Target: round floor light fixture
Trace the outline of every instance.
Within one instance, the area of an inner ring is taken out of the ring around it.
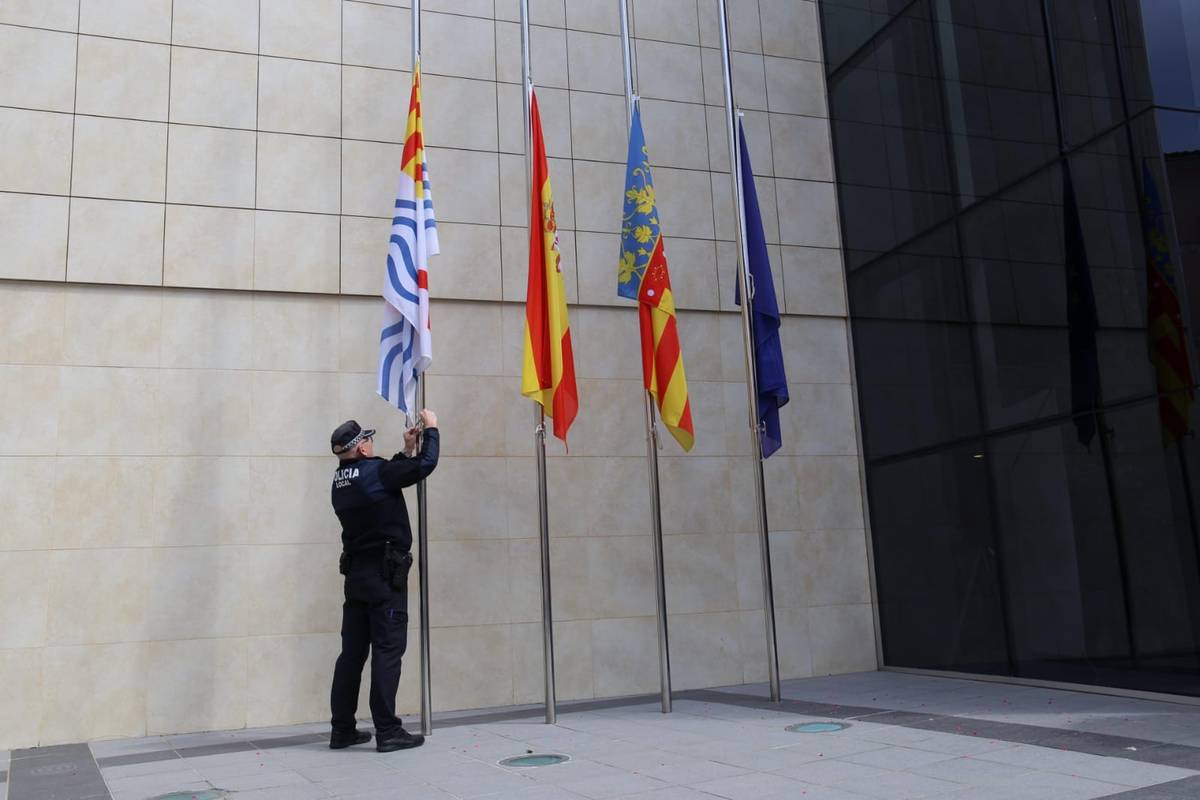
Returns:
[[[502,766],[506,767],[525,768],[551,766],[569,761],[569,756],[558,754],[528,754],[520,756],[507,758],[497,762]]]
[[[797,733],[828,733],[840,731],[850,727],[849,723],[835,722],[811,722],[807,723],[798,723],[787,727],[786,731]]]

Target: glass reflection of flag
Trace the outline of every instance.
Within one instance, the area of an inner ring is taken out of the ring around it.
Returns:
[[[1178,288],[1171,258],[1166,216],[1157,186],[1147,166],[1143,163],[1143,188],[1142,207],[1147,267],[1147,328],[1150,360],[1154,368],[1159,399],[1159,411],[1164,443],[1179,440],[1190,431],[1190,407],[1194,398],[1194,391]]]

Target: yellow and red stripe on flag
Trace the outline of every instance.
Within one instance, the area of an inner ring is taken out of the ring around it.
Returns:
[[[429,307],[428,258],[440,252],[428,168],[424,149],[421,107],[420,71],[418,63],[413,72],[405,140],[388,248],[386,277],[383,289],[385,304],[380,340],[378,394],[415,419],[418,378],[433,363]]]
[[[639,105],[635,102],[630,134],[620,259],[618,269],[618,295],[638,299],[644,380],[645,387],[655,399],[660,416],[672,435],[685,451],[690,451],[694,443],[694,428],[678,330],[676,312],[661,231],[660,221],[640,116]]]
[[[553,435],[566,443],[568,429],[579,410],[569,322],[549,172],[536,97],[531,90],[530,115],[532,154],[532,190],[530,220],[530,244],[522,384],[522,394],[541,404],[546,415],[553,419]]]

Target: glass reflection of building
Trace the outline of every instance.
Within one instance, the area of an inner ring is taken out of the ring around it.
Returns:
[[[1200,1],[1169,0],[820,0],[872,528],[884,663],[890,666],[993,674],[1200,695],[1200,450],[1194,437],[1195,316],[1200,297]]]

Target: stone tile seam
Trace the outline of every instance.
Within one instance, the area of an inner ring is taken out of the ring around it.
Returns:
[[[390,217],[342,212],[338,213],[318,211],[174,201],[135,199],[82,194],[64,194],[52,192],[8,189],[0,188],[0,195],[9,195],[105,201],[147,205],[164,205],[176,207],[289,214],[368,220],[390,221]],[[318,292],[291,290],[185,286],[168,284],[168,288],[199,289],[214,289],[226,291],[252,291],[270,294],[329,296],[373,296],[355,292]],[[474,221],[439,220],[439,224],[469,227],[526,230],[528,226]],[[766,242],[770,248],[799,248],[840,253],[842,248],[825,245]],[[716,237],[701,237],[673,234],[668,239],[704,243],[733,244],[735,240]],[[560,232],[619,237],[619,232],[594,230],[583,228],[559,228]],[[62,283],[63,281],[26,278],[0,278],[5,281],[26,281],[38,283]],[[633,309],[633,306],[621,305],[614,301],[613,305],[592,303],[572,304],[603,308],[618,307]],[[519,302],[523,305],[524,301],[479,300],[474,298],[448,298],[486,302]],[[67,281],[73,283],[107,286],[118,285],[87,281]],[[804,179],[783,178],[780,180],[812,183],[826,183]],[[741,313],[731,309],[698,308],[689,310],[719,310],[729,313]],[[119,286],[156,286],[153,284],[119,284]],[[821,315],[791,313],[795,316],[827,316]],[[687,170],[683,171],[706,172],[703,170]],[[722,176],[729,173],[710,173]]]
[[[63,114],[79,113],[79,115],[111,119],[123,119],[134,121],[164,123],[202,127],[216,127],[229,130],[251,131],[256,129],[243,127],[206,125],[202,123],[191,123],[166,119],[154,119],[136,118],[44,108],[29,108],[22,106],[4,106],[13,109]],[[769,108],[747,106],[740,109],[747,114],[764,114],[774,117],[795,117],[829,122],[831,118],[827,114],[809,114],[793,111],[773,110]],[[346,67],[357,69],[369,69],[406,75],[410,74],[410,70],[368,66],[359,64],[318,61],[264,55],[260,57]],[[624,98],[624,94],[591,89],[550,86],[540,86],[539,90],[548,93],[564,92],[574,95],[595,95],[607,97]],[[465,76],[429,72],[424,77],[451,79],[501,86],[520,87],[519,83],[496,79],[477,78]],[[639,98],[657,103],[673,104],[724,110],[724,106],[719,104],[674,98],[639,95]],[[233,51],[216,50],[205,48],[185,48],[217,53],[254,56]],[[403,144],[403,141],[360,139],[353,139],[359,141]],[[523,155],[524,152],[501,150],[505,154]],[[996,137],[995,141],[1019,141]],[[300,135],[324,136],[320,134],[296,134]],[[0,28],[4,28],[4,23],[0,23]],[[562,157],[548,156],[552,159]],[[261,132],[277,132],[268,130]]]
[[[273,749],[299,744],[325,742],[328,737],[323,734],[303,734],[299,735],[256,739],[243,739],[224,743],[158,750],[132,754],[108,756],[95,759],[101,768],[148,763],[176,759],[183,759],[228,753]],[[501,722],[540,717],[544,713],[541,706],[524,709],[464,715],[437,722],[439,727],[443,728],[494,722]],[[648,702],[655,699],[658,695],[586,701],[558,705],[566,713],[616,708]]]
[[[1190,800],[1200,795],[1200,775],[1161,783],[1105,796],[1096,800]]]
[[[0,103],[0,110],[15,111],[37,114],[49,114],[79,118],[162,126],[181,128],[199,128],[226,132],[322,140],[331,142],[372,144],[393,147],[403,147],[403,141],[366,138],[257,127],[240,127],[202,123],[58,110]],[[512,150],[438,144],[427,147],[431,152],[468,153],[489,156],[524,157],[522,152]],[[817,184],[836,184],[835,178],[795,177],[772,172],[756,171],[754,177],[765,180]],[[728,176],[730,171],[710,166],[708,168],[660,163],[653,168],[663,172],[678,172]],[[569,162],[616,167],[627,166],[622,162],[572,155],[548,154],[546,159],[551,162]],[[140,198],[95,196],[96,199],[114,199],[157,204],[194,205],[221,208],[250,208],[246,206],[188,203]],[[378,219],[391,219],[385,216],[345,212],[298,210],[294,213],[305,213],[332,216],[347,216]],[[50,196],[93,197],[73,193],[64,195],[48,192],[22,192],[15,190],[0,190],[9,193],[36,194]],[[466,224],[483,224],[495,227],[525,227],[521,225],[476,222]],[[714,237],[681,237],[674,237],[711,241]],[[583,229],[586,232],[611,232]],[[259,210],[294,210],[265,208]],[[580,229],[563,227],[564,231]],[[795,117],[804,115],[786,114]],[[767,112],[779,116],[778,112]],[[841,249],[831,247],[822,249]]]
[[[0,27],[13,28],[169,47],[175,47],[238,55],[269,57],[314,63],[357,67],[404,73],[411,72],[411,68],[386,67],[283,55],[259,51],[238,50],[139,38],[10,22],[0,22]],[[682,42],[635,35],[631,33],[631,42],[644,42],[705,50],[718,51],[719,47],[702,43]],[[743,55],[806,63],[825,66],[822,60],[731,48],[729,52]],[[496,25],[518,25],[519,21],[442,11],[424,11],[425,14],[490,22]],[[619,40],[619,34],[540,24],[531,22],[529,28],[606,37]],[[520,82],[429,72],[431,76],[460,78],[520,85]],[[409,10],[405,7],[366,2],[362,0],[344,0],[355,4]],[[620,96],[624,93],[596,92]]]
[[[406,69],[349,62],[339,62],[215,48],[186,45],[170,45],[166,43],[89,34],[79,34],[76,36],[200,51],[219,54],[292,61],[303,63],[371,70],[406,75],[411,73],[411,69]],[[498,77],[490,78],[429,71],[427,77],[461,80],[508,86],[520,86],[519,82],[506,80]],[[828,112],[807,114],[802,112],[771,109],[769,105],[763,107],[747,106],[742,110],[750,112],[806,117],[814,119],[828,119]],[[647,94],[644,99],[655,101],[713,108],[723,108],[723,106],[703,100],[687,99]],[[593,88],[573,88],[569,86],[545,85],[544,90],[594,94],[615,97],[623,97],[623,93],[611,92]],[[781,56],[766,56],[781,61],[821,65],[814,61]],[[53,30],[0,22],[0,28],[14,28],[58,32]],[[763,58],[762,54],[745,53],[752,56]],[[687,47],[698,47],[694,45],[680,45]],[[696,48],[715,50],[716,48]]]
[[[766,700],[748,695],[737,696],[712,690],[697,690],[689,693],[699,699],[765,710],[789,711],[810,716],[826,716],[839,719],[869,722],[918,730],[926,730],[976,738],[986,738],[1106,757],[1119,758],[1145,763],[1189,769],[1200,769],[1200,747],[1105,734],[949,715],[903,711],[784,699],[777,707]],[[980,734],[961,732],[971,728],[987,732]]]
[[[256,211],[342,218],[377,220],[389,220],[384,216],[347,212],[317,211],[306,209],[291,209],[266,206],[220,204],[85,194],[0,188],[1,194],[106,201],[147,205],[161,205],[241,211]],[[523,230],[528,226],[475,220],[447,219],[438,222],[455,225]],[[798,247],[838,252],[842,249],[831,245],[775,241],[768,240],[768,247]],[[733,239],[714,237],[674,234],[669,238],[700,242],[733,243]],[[619,236],[619,231],[575,227],[558,229],[563,233],[580,233]],[[723,176],[729,173],[686,168],[662,167],[666,170]],[[830,182],[795,178],[771,178],[767,176],[757,176],[779,181],[825,185]],[[489,155],[496,154],[489,151],[462,150],[468,152]],[[583,161],[583,159],[560,159],[550,158],[549,161]],[[615,166],[610,162],[590,162]],[[54,112],[33,112],[38,113],[58,113]],[[0,105],[0,110],[8,108]]]
[[[318,300],[333,298],[356,300],[378,299],[378,295],[347,292],[342,293],[243,288],[214,287],[168,284],[118,284],[62,279],[12,278],[0,278],[0,286],[10,283],[20,283],[46,287],[83,287],[126,290],[169,290],[173,292],[209,292],[230,295],[279,297]],[[369,375],[374,373],[352,370],[263,369],[251,367],[161,367],[153,365],[103,364],[70,364],[48,365],[16,362],[0,366],[45,366],[196,370],[212,370],[232,372],[262,372]],[[436,299],[441,302],[497,305],[511,307],[524,307],[524,300],[487,299],[445,296]],[[678,309],[689,314],[718,314],[729,318],[741,315],[735,310],[708,306],[698,307],[679,305]],[[845,315],[783,311],[781,317],[797,319],[848,321]],[[618,304],[588,303],[570,303],[569,307],[587,310],[620,310],[632,313],[634,308]],[[825,381],[789,381],[789,385],[806,386],[851,385],[849,380]],[[434,376],[457,377],[514,378],[520,375],[463,375],[441,372],[429,372]],[[588,380],[618,380],[634,382],[637,378],[580,378]],[[736,380],[698,381],[704,383],[744,383]]]
[[[1063,729],[1010,723],[949,715],[916,713],[889,709],[785,699],[778,705],[758,697],[706,689],[675,692],[676,699],[693,700],[770,711],[781,714],[797,714],[869,722],[919,730],[938,730],[932,726],[987,727],[987,736],[974,736],[1042,747],[1051,739],[1059,740],[1052,748],[1165,766],[1175,766],[1182,756],[1192,756],[1192,763],[1200,765],[1200,747]],[[95,760],[100,767],[122,766],[171,759],[284,747],[296,744],[321,742],[326,738],[322,733],[264,739],[247,739],[234,742],[150,751],[143,753],[103,757]],[[543,713],[540,706],[527,709],[471,714],[439,721],[438,727],[450,727],[539,717]],[[566,713],[625,707],[655,701],[657,694],[560,704],[560,709]],[[1158,758],[1153,751],[1166,746],[1179,757]],[[1145,750],[1124,750],[1130,746],[1143,746]],[[1109,747],[1086,746],[1087,741]],[[973,736],[968,733],[957,733],[962,736]],[[940,732],[954,733],[953,729]]]

